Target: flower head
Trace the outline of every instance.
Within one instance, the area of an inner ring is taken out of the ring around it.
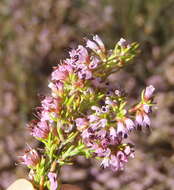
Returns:
[[[127,109],[129,107],[125,91],[121,88],[115,88],[109,78],[111,74],[121,68],[135,56],[137,46],[134,44],[129,44],[125,39],[121,38],[113,50],[108,51],[103,42],[98,35],[94,35],[92,40],[86,40],[86,47],[80,45],[69,52],[69,57],[62,61],[53,70],[50,81],[48,86],[51,90],[50,95],[44,97],[41,102],[41,106],[37,108],[37,120],[32,121],[28,126],[31,134],[45,145],[45,152],[40,150],[40,154],[44,152],[41,157],[36,150],[29,148],[21,158],[22,163],[32,168],[32,179],[36,180],[36,184],[40,184],[53,190],[58,190],[58,177],[56,171],[62,165],[71,163],[75,155],[84,155],[88,157],[100,158],[102,160],[101,165],[104,168],[109,168],[114,171],[123,170],[130,157],[134,157],[134,151],[130,143],[125,143],[125,138],[127,138],[131,131],[135,130],[135,126],[149,127],[150,123],[149,115],[151,111],[154,90],[154,86],[148,86],[142,93],[142,97],[140,102],[130,110]],[[40,183],[42,178],[44,175],[44,184]],[[93,51],[88,51],[90,49]]]

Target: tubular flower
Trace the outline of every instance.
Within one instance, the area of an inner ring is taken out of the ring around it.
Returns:
[[[99,36],[98,35],[94,35],[96,36],[93,36],[93,39],[97,44],[103,53],[104,51],[105,53],[105,46],[103,42]]]
[[[154,93],[155,89],[151,84],[150,86],[146,87],[144,95],[145,99],[149,100],[150,99],[152,98]]]
[[[57,190],[58,186],[57,178],[57,174],[53,172],[49,172],[48,175],[48,176],[50,183],[50,190]]]

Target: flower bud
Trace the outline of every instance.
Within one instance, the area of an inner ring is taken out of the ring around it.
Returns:
[[[57,174],[53,172],[49,172],[48,175],[48,176],[50,183],[50,190],[57,190],[58,186],[57,178]]]
[[[147,99],[147,100],[151,99],[155,90],[155,89],[151,84],[150,86],[146,87],[144,95],[145,99]]]
[[[27,151],[26,149],[24,156],[23,154],[23,156],[20,156],[20,160],[22,164],[27,165],[29,167],[35,167],[40,161],[40,157],[38,153],[34,148],[33,150],[30,146]]]

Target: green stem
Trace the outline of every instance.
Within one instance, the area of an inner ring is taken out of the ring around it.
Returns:
[[[69,135],[67,138],[67,140],[66,140],[60,144],[60,145],[57,151],[57,154],[60,154],[62,150],[67,144],[71,142],[72,143],[75,138],[79,133],[78,131],[74,133]]]
[[[63,133],[61,128],[61,124],[60,126],[61,122],[59,121],[57,121],[57,130],[60,140],[60,141],[64,142],[65,139],[64,138]]]

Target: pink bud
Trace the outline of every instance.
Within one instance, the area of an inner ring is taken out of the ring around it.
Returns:
[[[138,125],[143,126],[143,118],[141,114],[139,112],[138,114],[137,112],[136,117],[135,119]]]
[[[149,100],[150,99],[151,99],[155,90],[155,88],[151,85],[147,87],[146,86],[144,97],[145,95],[145,98]]]
[[[129,45],[127,41],[123,38],[121,38],[117,43],[118,45],[124,48],[125,48]]]
[[[57,174],[53,172],[49,172],[48,175],[48,176],[50,183],[50,190],[57,190],[58,186],[57,178]]]
[[[126,126],[128,130],[129,131],[133,130],[135,126],[134,122],[130,119],[128,118],[126,118],[125,121]]]
[[[90,40],[87,40],[86,44],[86,48],[87,47],[94,51],[95,52],[96,52],[100,50],[96,43]]]
[[[150,126],[151,122],[147,114],[146,114],[144,115],[143,116],[143,124],[146,126]]]
[[[93,36],[93,40],[97,43],[102,51],[103,53],[105,51],[105,47],[103,41],[102,42],[101,37],[100,39],[98,35],[94,35],[96,36]]]

